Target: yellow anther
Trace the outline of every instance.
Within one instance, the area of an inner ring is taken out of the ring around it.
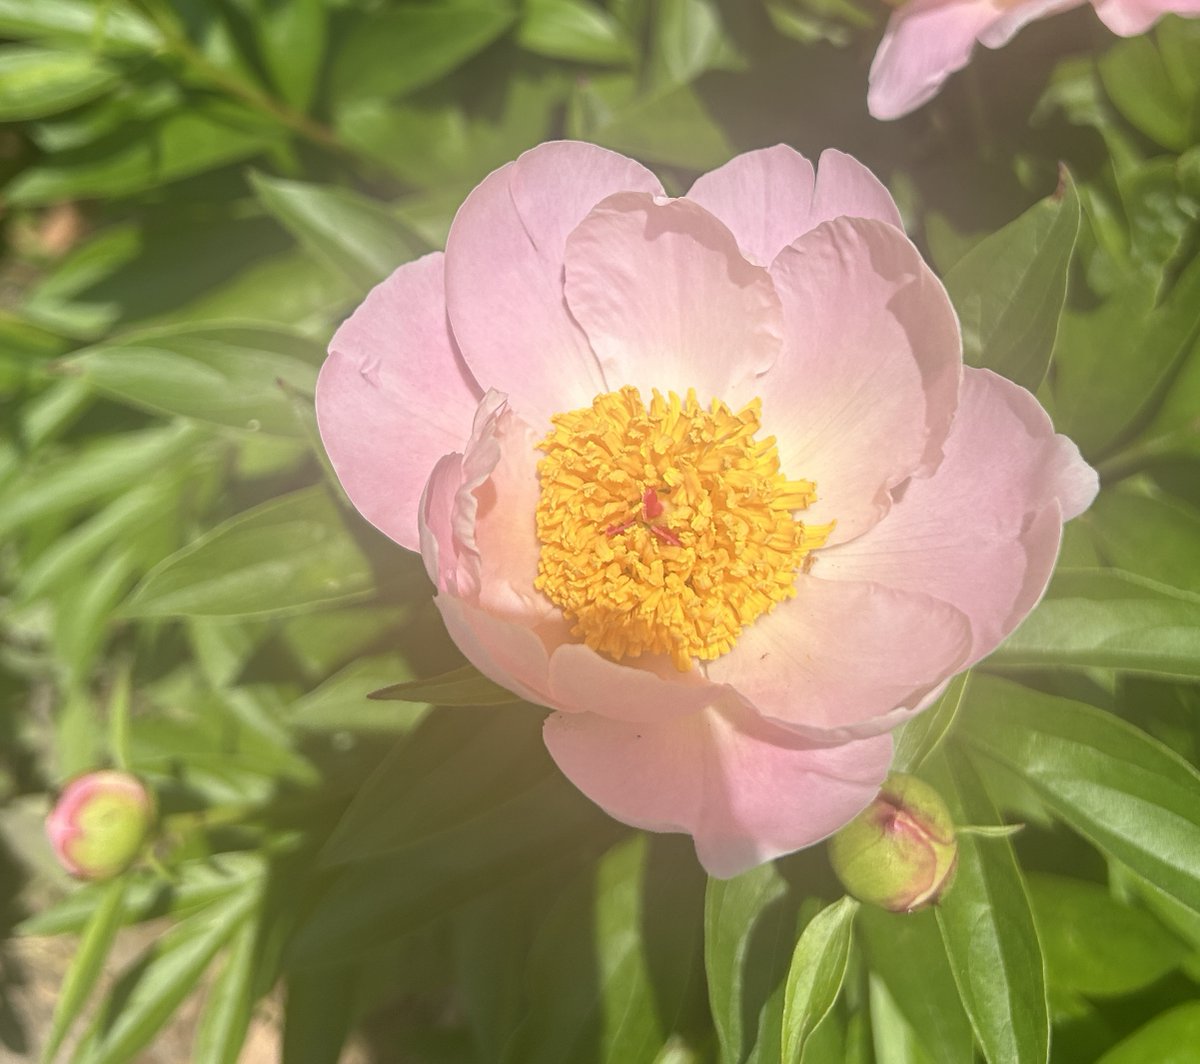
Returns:
[[[591,406],[553,416],[553,429],[542,442],[537,530],[541,545],[537,586],[575,622],[572,631],[589,646],[617,660],[648,654],[669,654],[681,672],[691,668],[693,659],[712,660],[732,648],[743,627],[795,593],[795,577],[812,551],[825,544],[834,524],[806,525],[793,515],[815,501],[815,484],[782,475],[774,438],[756,440],[762,404],[756,399],[736,414],[717,399],[705,410],[690,389],[683,401],[673,392],[664,398],[656,389],[647,408],[635,387],[596,396]]]

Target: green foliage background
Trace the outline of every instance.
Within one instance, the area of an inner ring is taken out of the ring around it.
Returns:
[[[192,1062],[235,1062],[256,1004],[282,987],[285,1064],[335,1062],[350,1031],[367,1031],[380,1060],[502,1064],[749,1062],[1165,1064],[1200,1061],[1200,22],[1168,18],[1144,38],[1112,38],[1086,7],[1028,27],[1002,52],[980,54],[931,105],[894,124],[865,115],[866,73],[888,9],[850,0],[0,0],[0,191],[5,257],[0,282],[0,812],[3,925],[19,935],[82,935],[51,1033],[0,1023],[8,1052],[49,1059],[68,1026],[84,1032],[76,1062],[128,1062],[203,984]],[[898,917],[841,899],[821,846],[727,882],[705,881],[684,838],[640,835],[610,821],[559,776],[540,745],[540,712],[471,677],[442,631],[419,563],[366,526],[340,496],[316,441],[310,394],[328,336],[366,290],[400,263],[441,245],[457,204],[484,174],[542,139],[588,138],[647,161],[674,192],[739,150],[785,141],[814,157],[827,145],[853,152],[886,180],[960,310],[969,359],[1031,387],[1104,477],[1097,505],[1068,528],[1060,569],[1046,599],[1010,641],[900,735],[897,762],[940,788],[962,824],[1024,823],[1015,838],[963,837],[959,881],[936,912]],[[104,763],[128,767],[152,782],[164,817],[153,859],[108,885],[69,886],[37,837],[51,789],[72,774]],[[92,991],[120,926],[164,915],[172,926],[106,995]],[[400,683],[390,702],[364,695]]]

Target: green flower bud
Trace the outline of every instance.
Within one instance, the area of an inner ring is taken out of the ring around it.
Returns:
[[[829,856],[834,869],[845,888],[859,900],[896,912],[912,912],[936,902],[952,884],[957,862],[957,845],[952,817],[938,793],[924,781],[906,774],[893,774],[885,781],[875,801],[829,841]]]
[[[117,771],[98,771],[77,777],[64,788],[46,822],[47,833],[59,861],[75,877],[95,880],[111,878],[127,868],[139,852],[154,820],[154,803],[148,791],[136,777]]]

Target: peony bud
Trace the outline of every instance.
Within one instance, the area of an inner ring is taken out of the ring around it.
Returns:
[[[46,823],[47,834],[59,860],[70,873],[80,878],[96,880],[111,878],[126,869],[137,855],[154,820],[154,803],[148,791],[136,777],[120,771],[96,771],[76,777],[62,791]]]
[[[924,781],[910,775],[893,774],[886,779],[875,801],[829,841],[829,854],[834,870],[847,890],[860,900],[896,912],[911,912],[936,902],[952,884],[957,862],[957,845],[952,817],[938,793]]]

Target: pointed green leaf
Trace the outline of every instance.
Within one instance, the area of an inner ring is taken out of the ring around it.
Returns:
[[[1045,982],[1045,968],[1037,929],[1019,865],[1008,839],[960,836],[957,872],[954,883],[934,909],[957,986],[988,1064],[1045,1064],[1049,1058],[1050,1017]],[[940,790],[957,823],[996,823],[1000,818],[970,762],[955,748],[944,750],[927,765],[928,779]]]
[[[1112,668],[1149,674],[1187,678],[1200,677],[1200,596],[1115,569],[1062,569],[1056,574],[1045,599],[988,660],[996,664],[1061,668],[1065,666]]]
[[[1157,981],[1180,964],[1189,950],[1146,911],[1121,903],[1101,884],[1038,872],[1027,879],[1046,962],[1049,982],[1054,988],[1093,997],[1111,997],[1133,993]]]
[[[0,46],[0,121],[21,121],[56,113],[76,106],[101,94],[114,85],[118,79],[116,70],[93,54],[84,51],[70,52],[23,46]]]
[[[1086,521],[1105,556],[1114,565],[1138,575],[1195,593],[1200,592],[1200,511],[1170,497],[1122,486],[1100,493],[1088,513]]]
[[[96,906],[84,930],[79,944],[59,990],[50,1029],[46,1036],[41,1059],[46,1063],[54,1058],[68,1029],[79,1015],[98,979],[122,921],[123,907],[129,879],[123,876],[104,884]]]
[[[936,750],[952,726],[965,695],[970,675],[969,670],[952,679],[944,692],[935,704],[907,722],[899,733],[891,767],[893,772],[912,773]]]
[[[1020,775],[1054,813],[1093,844],[1196,911],[1200,913],[1200,772],[1170,749],[1119,718],[1085,704],[1044,694],[994,677],[976,677],[956,735],[981,754]]]
[[[284,330],[259,327],[187,325],[145,331],[122,337],[121,341],[91,347],[62,363],[68,371],[80,374],[100,391],[153,412],[187,417],[235,428],[288,436],[300,435],[301,431],[281,382],[311,395],[323,352],[317,344]]]
[[[889,1004],[904,1021],[905,1039],[918,1044],[935,1064],[958,1064],[972,1059],[974,1043],[972,1028],[963,1007],[934,914],[928,910],[911,914],[897,914],[865,905],[857,916],[856,929],[872,970],[872,988],[877,982],[886,988]],[[913,972],[920,972],[920,980],[913,979]],[[872,1010],[876,995],[872,990]]]
[[[627,63],[633,59],[633,49],[618,21],[597,5],[585,0],[525,0],[521,21],[516,35],[518,43],[529,51],[553,58],[589,63]]]
[[[853,898],[844,898],[823,910],[807,925],[795,946],[786,983],[782,1026],[783,1060],[786,1064],[801,1064],[814,1031],[833,1007],[840,993],[849,960],[854,919],[859,906]]]
[[[130,7],[111,3],[101,5],[93,0],[40,0],[32,4],[25,0],[0,0],[0,34],[12,38],[56,40],[104,51],[151,51],[159,47],[161,42],[159,31],[148,19]]]
[[[1197,1047],[1200,1043],[1200,1002],[1191,1001],[1163,1012],[1104,1054],[1095,1064],[1193,1064]]]
[[[221,524],[163,562],[147,574],[124,605],[127,617],[175,616],[230,617],[288,613],[351,600],[369,593],[373,581],[367,560],[344,529],[338,512],[322,487],[307,489],[264,503]]]
[[[439,676],[395,684],[371,692],[368,697],[375,700],[392,700],[448,706],[478,706],[497,705],[523,701],[519,697],[484,676],[472,665],[468,664]]]
[[[515,12],[509,4],[477,0],[451,0],[437,4],[407,5],[363,14],[340,45],[331,73],[331,92],[339,103],[352,99],[396,97],[434,81],[460,65],[501,36],[514,21]]]
[[[251,173],[251,182],[261,203],[313,256],[345,277],[360,290],[368,289],[384,279],[398,266],[430,249],[417,238],[384,206],[348,189],[272,177],[259,173]]]
[[[238,1064],[249,1026],[255,1001],[255,983],[259,961],[260,921],[252,918],[243,922],[231,941],[220,972],[210,987],[197,1025],[190,1064]]]
[[[79,1064],[127,1064],[153,1037],[194,989],[198,980],[215,955],[237,932],[258,899],[257,892],[247,891],[208,909],[171,928],[150,949],[135,966],[121,977],[98,1017],[83,1051]]]
[[[711,1010],[723,1061],[738,1064],[744,1059],[754,1034],[755,1010],[770,993],[761,983],[771,981],[765,965],[748,963],[753,953],[758,961],[756,946],[764,928],[773,933],[774,942],[785,927],[790,931],[792,921],[780,919],[788,884],[770,862],[729,880],[709,879],[705,908],[705,957]],[[792,946],[790,939],[779,947],[781,954]]]
[[[1068,267],[1079,229],[1080,207],[1073,180],[1064,167],[1058,191],[997,232],[983,239],[950,269],[943,279],[962,323],[964,358],[968,365],[987,367],[1034,391],[1048,369],[1065,298]]]

